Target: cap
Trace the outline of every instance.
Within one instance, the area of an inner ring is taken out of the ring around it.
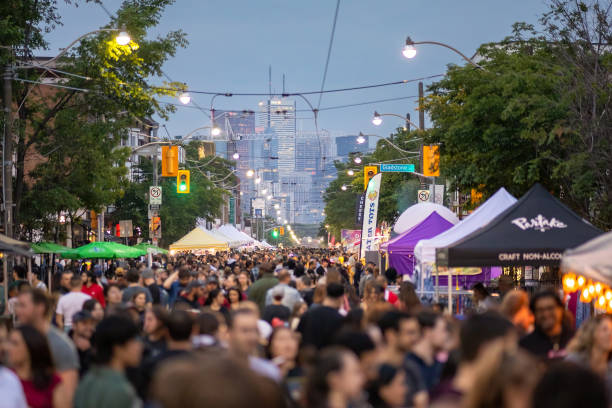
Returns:
[[[154,273],[152,269],[147,268],[143,270],[141,275],[143,279],[154,279],[155,277]]]
[[[219,282],[219,281],[216,275],[210,275],[206,281],[206,285],[213,283],[218,284]]]
[[[203,281],[197,280],[193,280],[187,285],[186,290],[186,291],[190,291],[194,288],[203,287],[205,286],[205,283]]]
[[[93,320],[93,317],[91,313],[87,310],[82,310],[77,312],[72,316],[72,320],[73,324],[79,322],[90,320]]]

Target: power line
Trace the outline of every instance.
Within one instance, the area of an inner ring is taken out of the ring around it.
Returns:
[[[319,110],[321,102],[325,83],[331,54],[337,21],[339,10],[340,4],[340,0],[337,0],[335,11],[329,43],[326,60],[322,81],[320,90],[318,103],[317,106],[317,110]]]

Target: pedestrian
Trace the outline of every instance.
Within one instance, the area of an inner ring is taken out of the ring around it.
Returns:
[[[134,367],[138,365],[141,359],[142,345],[138,339],[139,331],[137,327],[129,318],[117,315],[107,317],[97,326],[93,338],[93,344],[95,348],[95,364],[85,376],[77,388],[74,399],[74,408],[107,408],[130,407],[138,406],[139,402],[136,392],[125,376],[125,370],[129,367]]]
[[[481,282],[477,282],[472,286],[473,296],[472,296],[476,311],[480,313],[489,310],[495,310],[498,305],[489,292],[485,286]]]
[[[90,312],[82,310],[73,315],[73,325],[72,329],[69,333],[70,338],[74,344],[77,350],[79,358],[79,377],[82,377],[90,368],[92,357],[91,340],[95,327],[95,322]]]
[[[214,289],[209,293],[204,306],[208,307],[213,311],[222,314],[228,320],[230,316],[230,312],[225,306],[226,298],[221,289]]]
[[[165,280],[163,284],[163,288],[168,291],[169,298],[168,300],[170,306],[173,306],[181,291],[185,289],[192,279],[191,273],[188,267],[182,266],[174,272]]]
[[[9,363],[19,378],[29,407],[33,408],[70,407],[69,392],[66,387],[61,385],[61,378],[56,374],[50,349],[46,337],[34,327],[29,325],[22,325],[13,330],[10,335],[7,353]]]
[[[255,302],[258,306],[262,315],[266,304],[266,299],[267,291],[278,284],[278,279],[273,275],[274,271],[274,265],[270,263],[266,263],[259,266],[259,279],[251,285],[247,294],[249,300]]]
[[[50,317],[52,304],[50,299],[47,294],[39,289],[29,289],[19,294],[16,310],[17,321],[21,324],[31,325],[46,336],[47,340],[55,367],[56,372],[60,378],[66,392],[66,398],[70,406],[73,395],[78,383],[78,379],[79,359],[74,345],[64,332],[59,330],[50,324]],[[76,288],[80,288],[79,284]]]
[[[419,338],[412,348],[412,351],[408,353],[406,358],[412,360],[419,368],[424,382],[428,390],[431,392],[438,382],[440,378],[443,364],[437,360],[437,354],[444,349],[448,337],[447,324],[442,315],[429,310],[423,310],[416,315],[420,331]]]
[[[227,297],[227,301],[229,304],[229,309],[232,310],[236,309],[240,307],[240,302],[242,302],[243,298],[243,296],[241,290],[237,287],[235,286],[228,289],[226,297]]]
[[[551,290],[545,290],[535,294],[530,303],[530,307],[535,319],[534,321],[535,327],[533,331],[521,339],[519,344],[526,350],[539,357],[545,359],[559,359],[564,358],[567,354],[565,348],[573,336],[572,330],[564,324],[563,319],[564,307],[563,303],[557,294]]]
[[[275,286],[267,291],[266,298],[266,305],[270,305],[273,301],[272,290],[276,289],[277,293],[281,290],[283,295],[281,303],[285,306],[290,310],[293,310],[295,303],[302,301],[299,291],[295,288],[290,286],[291,280],[291,275],[289,271],[283,268],[278,274],[278,279],[279,283]]]
[[[277,285],[267,292],[272,295],[272,303],[266,305],[262,318],[267,322],[273,325],[273,320],[278,319],[285,323],[289,321],[291,314],[291,310],[287,306],[282,303],[284,295],[283,288]]]
[[[365,380],[360,368],[358,359],[351,351],[338,347],[333,347],[321,351],[316,357],[312,368],[307,378],[304,393],[304,407],[309,408],[331,407],[338,408],[348,408],[352,402],[358,400],[361,395]]]
[[[81,274],[83,284],[81,290],[83,293],[87,294],[99,302],[103,309],[106,305],[103,290],[103,289],[97,282],[97,278],[94,271],[88,271]]]
[[[166,350],[167,327],[166,324],[168,317],[168,313],[166,309],[158,305],[156,305],[146,310],[145,315],[143,329],[144,336],[143,341],[144,345],[143,360],[159,355],[162,352]]]
[[[91,296],[82,292],[82,283],[80,275],[75,274],[70,281],[70,292],[60,297],[56,309],[56,323],[59,328],[64,330],[66,333],[70,331],[72,324],[72,316],[79,311],[82,310],[83,304],[86,300],[91,299]]]
[[[180,294],[176,299],[174,306],[179,308],[179,305],[185,306],[189,309],[195,310],[199,310],[202,305],[201,301],[205,294],[205,285],[202,281],[196,280],[192,280],[187,286]],[[212,292],[211,293],[206,300],[210,299]],[[205,307],[207,302],[204,302]],[[217,291],[220,292],[218,288]],[[223,297],[223,302],[225,299]]]
[[[370,381],[367,387],[369,399],[372,408],[397,408],[404,407],[406,393],[408,389],[406,385],[404,372],[399,368],[387,363],[383,363],[377,367],[377,377],[372,381]]]
[[[113,314],[112,313],[123,305],[122,298],[122,294],[120,286],[116,283],[110,283],[105,289],[105,296],[106,302],[105,315]]]
[[[289,321],[289,327],[293,330],[297,330],[297,328],[301,319],[301,318],[308,309],[308,305],[304,302],[303,301],[295,304]]]
[[[122,292],[122,302],[125,303],[132,301],[133,298],[136,293],[145,293],[145,304],[152,304],[153,300],[151,293],[147,288],[143,286],[139,272],[136,268],[130,268],[126,274],[126,278],[128,285]]]
[[[156,282],[155,276],[155,272],[149,268],[145,268],[141,274],[143,285],[151,294],[152,298],[152,304],[157,305],[161,304],[164,305],[164,301],[167,296],[163,288],[159,286]]]
[[[82,310],[85,310],[91,313],[92,318],[96,326],[104,317],[104,310],[101,305],[97,300],[92,298],[87,300],[83,304]]]
[[[522,290],[512,291],[506,292],[499,309],[500,313],[514,324],[517,329],[520,336],[524,336],[530,333],[533,329],[534,317],[529,307],[529,298],[527,293]]]
[[[612,362],[609,360],[612,355],[612,316],[605,314],[600,314],[592,317],[581,325],[575,336],[569,343],[567,348],[568,354],[565,360],[581,365],[589,369],[601,377],[605,382],[607,390],[609,396],[612,396]]]
[[[336,283],[331,283],[326,286],[326,296],[321,305],[306,312],[302,317],[297,329],[302,335],[302,346],[314,346],[317,350],[331,344],[332,339],[335,334],[341,327],[343,318],[339,311],[343,301],[344,291],[343,285]]]

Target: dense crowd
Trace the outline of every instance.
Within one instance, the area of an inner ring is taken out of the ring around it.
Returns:
[[[165,408],[194,407],[326,407],[330,408],[391,407],[497,407],[522,408],[607,407],[612,386],[612,318],[605,314],[594,315],[577,329],[560,293],[550,288],[530,295],[515,286],[512,278],[504,275],[493,285],[474,285],[472,310],[457,318],[446,313],[442,304],[422,304],[413,285],[390,268],[381,272],[373,263],[362,264],[354,255],[325,250],[287,249],[246,253],[188,254],[154,258],[151,269],[139,262],[57,263],[50,292],[42,281],[38,267],[30,276],[22,266],[14,266],[5,316],[0,320],[0,407],[52,407],[115,408],[144,406]]]

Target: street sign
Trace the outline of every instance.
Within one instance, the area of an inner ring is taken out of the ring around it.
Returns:
[[[380,172],[415,172],[415,165],[413,164],[381,164],[380,167]]]
[[[150,186],[149,193],[149,204],[152,205],[161,205],[162,203],[162,187],[160,186]]]
[[[149,237],[152,239],[161,239],[162,235],[161,232],[161,219],[159,216],[155,216],[151,218],[149,226]]]
[[[427,202],[429,201],[430,197],[430,191],[428,190],[418,190],[418,203]]]
[[[120,220],[119,223],[119,237],[124,238],[128,237],[128,238],[133,236],[133,229],[132,220]]]
[[[430,185],[428,186],[430,193],[430,197],[431,201],[437,204],[443,205],[444,195],[445,185]]]

